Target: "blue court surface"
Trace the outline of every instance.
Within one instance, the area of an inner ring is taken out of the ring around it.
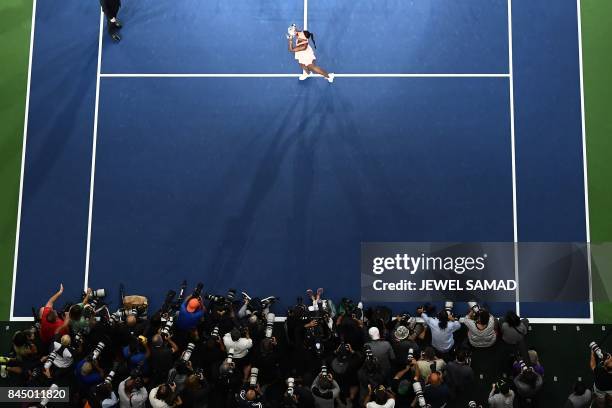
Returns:
[[[231,286],[255,296],[279,295],[278,315],[308,288],[324,287],[331,298],[360,298],[359,266],[361,242],[537,242],[584,243],[588,240],[585,198],[577,0],[470,0],[326,0],[198,1],[124,0],[120,17],[124,23],[122,42],[114,45],[103,29],[97,2],[67,1],[60,10],[52,2],[38,1],[32,61],[28,132],[12,315],[16,321],[29,316],[31,306],[47,298],[62,281],[68,296],[76,297],[84,287],[104,287],[116,298],[120,282],[131,292],[143,293],[158,306],[167,289],[176,288],[184,278],[193,286],[201,280],[207,293],[224,293]],[[524,317],[579,322],[592,320],[589,268],[584,257],[584,274],[571,279],[556,274],[545,254],[518,251],[515,268],[526,300],[490,306],[499,313],[516,306]],[[299,68],[288,51],[284,33],[293,21],[315,33],[317,63],[338,75],[333,85],[317,77],[298,82]],[[577,301],[533,303],[540,288],[562,291],[568,284],[580,291]]]

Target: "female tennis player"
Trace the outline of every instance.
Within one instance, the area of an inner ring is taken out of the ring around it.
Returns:
[[[289,51],[294,53],[295,57],[304,72],[300,75],[299,80],[302,81],[308,78],[310,72],[314,72],[323,76],[331,83],[334,81],[334,73],[329,73],[315,64],[316,57],[309,41],[311,40],[316,50],[316,45],[313,34],[306,30],[303,31],[296,31],[294,36],[290,36],[288,40]],[[296,41],[294,46],[294,37]]]

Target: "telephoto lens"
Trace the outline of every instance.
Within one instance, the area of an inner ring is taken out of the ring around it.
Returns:
[[[423,408],[427,406],[426,400],[425,400],[422,388],[421,383],[417,381],[416,380],[413,384],[413,390],[415,394],[418,406],[419,407],[423,407]]]
[[[105,347],[105,343],[101,341],[97,343],[91,355],[92,360],[97,360],[104,349]]]
[[[235,299],[236,295],[236,289],[229,289],[227,293],[227,299],[228,303],[233,303]]]
[[[528,367],[524,360],[522,360],[522,359],[518,361],[518,364],[521,372],[525,371],[529,368]]]
[[[444,308],[447,313],[449,317],[452,316],[453,312],[452,311],[454,307],[454,302],[450,301],[446,301],[445,304]]]
[[[169,337],[171,332],[172,327],[174,322],[174,316],[171,315],[167,317],[167,318],[164,325],[160,330],[160,334],[165,337]]]
[[[327,376],[328,374],[328,370],[326,365],[322,365],[321,368],[321,370],[320,375],[323,376]]]
[[[295,380],[293,377],[289,377],[287,380],[287,393],[289,396],[293,396],[294,392],[294,388]]]
[[[93,296],[95,298],[101,298],[105,297],[105,289],[97,289],[91,291],[91,296]]]
[[[252,388],[256,388],[257,384],[258,376],[258,372],[259,372],[258,368],[254,367],[252,367],[250,373],[249,382],[249,386]]]
[[[589,345],[589,346],[591,350],[599,360],[603,360],[604,358],[604,354],[602,350],[598,345],[596,342],[591,342]]]
[[[183,352],[181,356],[181,360],[186,363],[187,362],[189,361],[192,355],[195,345],[194,343],[188,343],[187,347],[186,348]]]
[[[44,364],[44,368],[46,369],[50,369],[52,366],[54,361],[57,357],[57,353],[54,351],[52,352],[51,352],[47,358],[47,359]]]
[[[267,338],[271,338],[273,333],[273,329],[275,317],[275,313],[268,313],[267,317],[266,318],[266,322],[265,337]]]
[[[53,395],[55,391],[59,388],[57,384],[52,384],[48,389],[48,391],[51,391],[46,395]],[[49,402],[49,399],[45,397],[45,398],[42,399],[39,404],[42,407],[46,407]]]
[[[479,304],[476,302],[468,302],[468,305],[471,311],[476,314],[477,313],[479,312],[481,308]]]
[[[413,348],[409,348],[407,356],[407,359],[408,363],[412,363],[412,362],[414,359],[414,350]]]
[[[114,378],[118,369],[119,365],[117,362],[115,363],[114,363],[112,368],[107,375],[104,380],[105,383],[108,384],[112,384]]]
[[[479,408],[479,405],[474,401],[469,401],[468,406],[468,408]]]
[[[211,333],[211,337],[217,339],[219,339],[220,338],[219,333],[219,327],[217,326],[215,326],[212,331]]]
[[[198,283],[192,294],[192,297],[197,298],[199,298],[201,294],[203,287],[203,283],[199,282],[201,283]]]

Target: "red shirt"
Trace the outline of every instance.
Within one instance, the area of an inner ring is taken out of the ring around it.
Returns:
[[[58,317],[54,323],[47,321],[47,316],[49,312],[53,310],[51,307],[44,307],[42,314],[41,319],[40,337],[43,343],[50,343],[53,339],[56,330],[63,325],[64,322]],[[68,334],[68,327],[66,327],[58,333],[61,335]]]

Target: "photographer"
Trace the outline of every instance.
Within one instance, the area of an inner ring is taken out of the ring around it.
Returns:
[[[386,389],[384,385],[379,385],[374,391],[372,387],[373,386],[369,386],[369,391],[364,401],[365,408],[395,408],[395,398],[394,394],[390,391]]]
[[[569,396],[563,408],[587,408],[591,406],[592,396],[591,390],[587,388],[583,381],[577,381],[574,386],[573,391]]]
[[[445,361],[442,359],[437,357],[433,348],[428,346],[424,350],[421,358],[417,362],[421,376],[421,380],[425,381],[432,372],[441,372],[445,369],[446,365]]]
[[[159,334],[155,334],[151,340],[151,352],[150,356],[151,378],[152,383],[156,385],[164,381],[167,377],[168,371],[173,367],[174,361],[174,356],[178,351],[179,349],[170,336],[163,336]]]
[[[73,351],[71,347],[71,337],[67,334],[58,339],[59,335],[56,335],[56,339],[53,343],[52,348],[52,361],[44,365],[45,375],[49,378],[60,378],[70,373],[70,368],[74,362]],[[48,355],[43,362],[47,362],[50,357]]]
[[[392,361],[395,360],[395,354],[389,342],[380,338],[379,328],[375,327],[371,327],[368,331],[371,341],[365,344],[369,346],[373,354],[377,359],[380,365],[381,372],[386,379],[390,378]]]
[[[196,297],[190,296],[182,303],[180,307],[176,324],[176,328],[182,331],[189,332],[195,330],[203,319],[204,315],[204,308],[201,297]]]
[[[226,350],[232,349],[234,350],[233,361],[238,371],[239,370],[243,370],[244,374],[244,382],[248,379],[250,368],[250,364],[248,356],[249,350],[253,347],[253,342],[249,335],[248,328],[242,331],[235,327],[231,332],[225,334],[223,341]]]
[[[420,374],[416,358],[411,359],[413,360],[407,361],[406,367],[396,373],[391,383],[393,392],[395,393],[396,397],[395,397],[397,405],[402,407],[409,406],[414,399],[415,396],[412,383],[420,381]]]
[[[468,339],[471,346],[475,348],[485,348],[493,346],[497,342],[496,323],[495,319],[486,309],[480,309],[477,313],[471,308],[465,318],[464,323],[468,330]]]
[[[433,408],[440,408],[445,406],[450,399],[450,392],[447,385],[444,383],[442,374],[439,372],[432,372],[427,378],[426,384],[423,390],[423,394],[428,404]]]
[[[169,408],[178,406],[182,405],[182,401],[180,397],[176,394],[176,384],[166,384],[164,383],[152,389],[149,394],[149,402],[152,408]]]
[[[510,388],[509,384],[503,380],[500,384],[493,384],[491,391],[489,395],[488,402],[490,408],[513,408],[515,394]]]
[[[526,319],[522,319],[513,311],[511,310],[507,312],[505,317],[501,322],[501,333],[502,339],[506,344],[514,346],[522,342],[527,334],[528,333],[529,321]]]
[[[89,405],[93,408],[112,408],[116,407],[118,403],[118,399],[112,388],[112,384],[104,382],[95,387],[92,393],[88,399]]]
[[[335,404],[335,399],[340,395],[340,388],[337,382],[334,380],[333,375],[325,370],[320,373],[315,379],[312,384],[311,389],[315,402],[315,408],[334,408]]]
[[[463,350],[458,350],[456,354],[455,360],[450,362],[446,365],[445,378],[451,392],[451,395],[461,398],[465,398],[466,402],[469,401],[475,382],[474,372],[467,361],[467,353]]]
[[[128,345],[123,348],[122,354],[128,364],[128,368],[131,370],[137,367],[143,367],[144,372],[148,372],[148,362],[151,352],[147,340],[143,335],[138,337],[130,337]]]
[[[522,369],[521,373],[514,378],[514,383],[518,396],[526,400],[529,400],[535,397],[543,386],[543,377],[535,371],[534,371],[533,367],[527,367]]]
[[[144,386],[144,381],[138,372],[132,374],[120,383],[118,387],[118,391],[120,406],[120,408],[145,408],[148,395],[146,388]]]
[[[598,362],[595,352],[591,351],[590,366],[594,375],[594,390],[596,406],[612,406],[612,355],[606,353],[603,360]]]
[[[453,349],[455,344],[454,340],[453,333],[461,328],[461,324],[455,320],[454,316],[450,316],[445,310],[441,310],[437,315],[437,318],[431,318],[425,313],[423,308],[418,308],[417,313],[425,322],[431,331],[432,341],[432,345],[439,353],[444,354],[450,353]]]
[[[187,408],[206,408],[208,404],[208,397],[211,387],[204,376],[203,372],[199,371],[189,375],[185,383],[185,387],[183,391],[183,406]]]
[[[39,312],[40,320],[40,337],[43,347],[46,348],[53,340],[55,334],[63,335],[68,333],[68,320],[65,321],[60,318],[58,313],[53,307],[55,302],[62,294],[64,289],[62,284],[60,284],[60,289],[54,295],[49,298],[44,307],[41,308]]]

